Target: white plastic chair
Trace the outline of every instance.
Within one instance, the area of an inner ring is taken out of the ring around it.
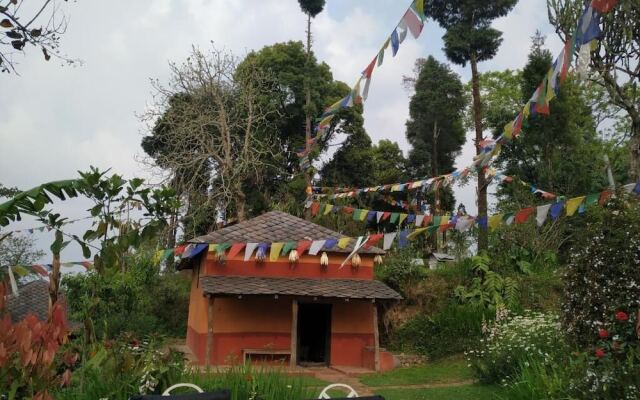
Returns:
[[[335,384],[331,384],[324,388],[320,394],[318,398],[319,399],[330,399],[332,398],[328,395],[328,391],[335,388],[340,388],[345,389],[349,392],[346,397],[349,398],[353,398],[358,397],[358,393],[350,386],[346,384],[337,383]]]
[[[177,388],[184,387],[186,387],[191,388],[195,390],[199,393],[203,393],[204,392],[201,388],[196,385],[189,383],[178,383],[166,389],[162,394],[162,396],[170,396],[171,391]]]

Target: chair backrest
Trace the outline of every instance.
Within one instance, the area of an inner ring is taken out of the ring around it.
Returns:
[[[352,387],[346,384],[338,383],[334,383],[336,384],[331,384],[325,387],[321,392],[318,399],[332,399],[328,394],[330,390],[339,388],[342,389],[346,389],[348,393],[347,394],[346,398],[357,398],[358,394]]]

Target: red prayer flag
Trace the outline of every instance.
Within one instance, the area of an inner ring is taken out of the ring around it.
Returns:
[[[231,247],[227,257],[230,259],[237,255],[246,245],[246,243],[234,243]]]
[[[527,207],[529,208],[522,209],[518,211],[515,215],[515,223],[520,224],[521,224],[525,223],[532,213],[534,212],[535,208],[533,207]]]
[[[312,241],[308,240],[304,240],[299,242],[298,241],[298,245],[296,249],[298,256],[302,256],[305,251],[309,249],[312,243]]]
[[[591,4],[593,8],[602,13],[607,13],[617,5],[618,1],[619,0],[593,0]]]
[[[345,214],[352,214],[354,210],[353,207],[343,207],[343,209],[342,209]]]
[[[37,272],[39,274],[45,277],[48,276],[48,272],[40,265],[32,265],[33,270]]]
[[[425,215],[422,226],[426,226],[430,224],[432,220],[432,216],[430,215]]]
[[[603,206],[612,195],[612,193],[610,190],[606,190],[602,192],[599,198],[599,205]]]
[[[408,27],[413,37],[416,38],[420,35],[423,25],[414,12],[409,8],[404,15],[403,18],[404,21]]]
[[[372,76],[372,73],[375,66],[375,64],[377,60],[377,56],[376,56],[367,67],[363,72],[364,77],[368,79],[369,78]]]
[[[311,212],[312,216],[316,216],[318,212],[320,207],[320,203],[316,202],[313,202],[311,206]]]
[[[186,248],[186,245],[182,245],[177,247],[174,249],[174,255],[179,255],[183,254]]]
[[[391,214],[391,212],[384,212],[381,218],[381,221],[383,221],[389,218]]]
[[[377,233],[379,234],[375,234],[371,235],[367,241],[364,246],[366,248],[376,245],[376,243],[380,241],[384,236],[384,233]]]

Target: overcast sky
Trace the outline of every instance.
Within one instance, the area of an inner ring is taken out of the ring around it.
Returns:
[[[240,56],[249,51],[279,42],[304,39],[306,20],[296,0],[176,0],[96,1],[83,0],[65,3],[64,9],[70,20],[61,48],[71,57],[82,59],[84,65],[76,67],[61,66],[57,61],[44,62],[40,52],[32,49],[24,56],[17,57],[19,75],[0,74],[0,183],[26,189],[43,182],[77,177],[76,170],[87,170],[90,164],[128,176],[147,176],[148,172],[136,161],[141,154],[140,141],[145,128],[137,117],[151,101],[150,77],[165,82],[168,76],[167,61],[181,61],[187,56],[192,44],[204,48],[212,41],[219,47],[225,47]],[[331,67],[334,77],[351,85],[375,54],[401,17],[410,2],[394,0],[328,0],[325,9],[313,22],[314,47],[317,57]],[[441,48],[443,31],[430,20],[418,40],[408,36],[394,59],[388,53],[381,68],[375,70],[365,110],[365,127],[373,140],[388,139],[398,142],[403,150],[407,150],[404,128],[408,113],[409,96],[402,86],[402,76],[411,74],[415,59],[432,55],[445,62]],[[495,21],[494,26],[503,32],[504,41],[496,58],[480,65],[481,71],[522,68],[526,61],[531,37],[537,29],[548,35],[547,45],[555,55],[562,46],[548,23],[545,2],[541,0],[520,0],[514,11],[504,18]],[[464,202],[471,213],[475,212],[474,184],[456,191],[459,200]],[[62,209],[71,217],[85,216],[83,203],[66,203]],[[458,166],[468,166],[474,153],[470,139],[458,161]],[[470,78],[468,69],[452,66],[465,82]],[[69,248],[67,258],[80,258],[80,251]],[[47,236],[39,238],[45,248],[50,240]],[[12,230],[30,224],[11,225]]]

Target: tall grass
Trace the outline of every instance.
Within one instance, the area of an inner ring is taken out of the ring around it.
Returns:
[[[208,391],[223,389],[231,389],[232,400],[282,400],[315,398],[317,390],[313,387],[309,386],[303,378],[287,375],[277,369],[254,367],[250,365],[236,365],[227,370],[218,371],[214,370],[203,372],[193,369],[184,373],[183,381],[193,383]]]

